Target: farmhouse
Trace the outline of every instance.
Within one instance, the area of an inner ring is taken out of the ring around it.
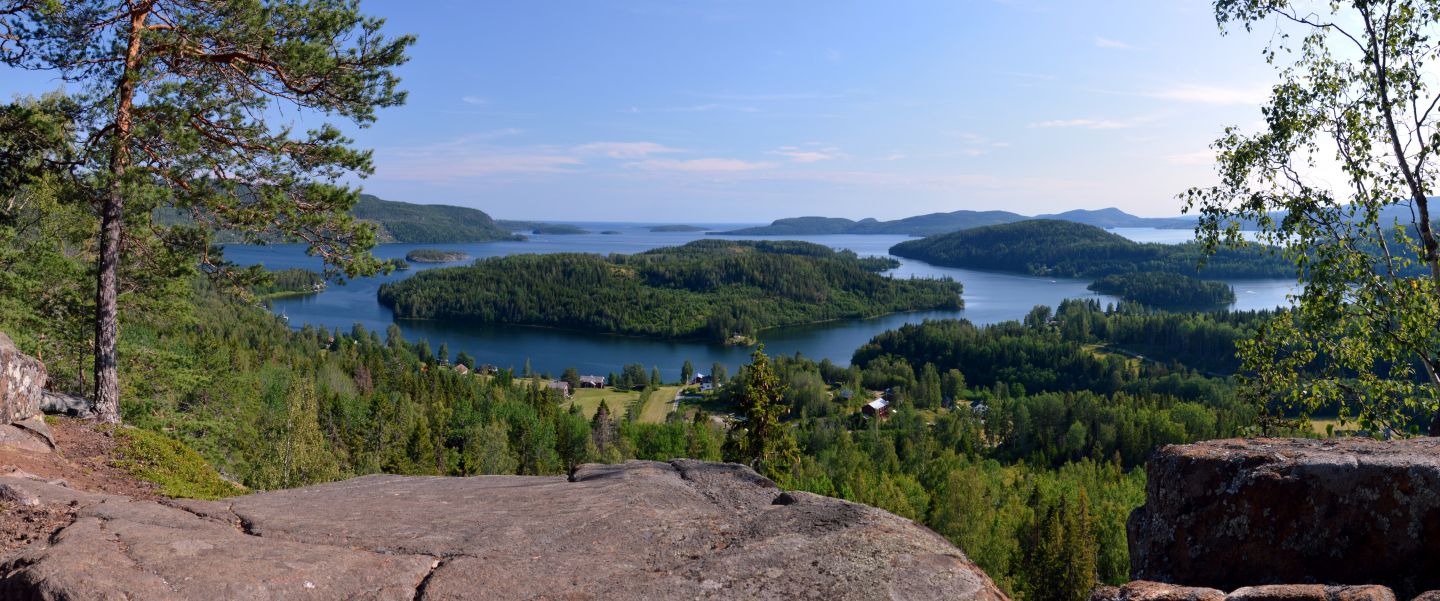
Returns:
[[[703,393],[714,390],[714,380],[713,376],[709,376],[702,374],[696,374],[691,383],[693,385],[698,385]]]
[[[580,376],[580,388],[604,388],[606,379],[604,376],[584,375],[586,376]]]
[[[862,413],[868,417],[884,419],[889,417],[891,413],[891,403],[883,398],[878,398],[862,407]]]

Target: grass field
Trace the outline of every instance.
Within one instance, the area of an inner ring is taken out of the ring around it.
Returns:
[[[1358,424],[1353,421],[1341,427],[1338,419],[1328,419],[1312,418],[1310,421],[1311,428],[1314,433],[1322,436],[1327,435],[1327,426],[1333,426],[1336,433],[1347,431],[1359,430]]]
[[[664,423],[672,407],[673,400],[681,387],[677,386],[665,386],[657,389],[652,393],[641,411],[639,418],[640,423]]]
[[[575,392],[565,406],[576,405],[580,406],[583,413],[588,419],[593,417],[601,401],[604,400],[609,408],[613,417],[618,417],[624,414],[626,408],[629,404],[638,400],[640,395],[639,391],[617,391],[611,388],[596,389],[592,388],[582,388]]]

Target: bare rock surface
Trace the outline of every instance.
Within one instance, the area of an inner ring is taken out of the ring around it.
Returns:
[[[914,523],[869,506],[803,493],[790,493],[784,504],[774,503],[781,493],[772,483],[742,466],[686,461],[583,466],[573,478],[501,476],[463,478],[368,476],[348,481],[211,502],[155,502],[84,493],[31,480],[0,478],[15,497],[75,508],[75,520],[45,541],[31,545],[0,564],[0,598],[25,600],[85,598],[170,599],[943,599],[1005,601],[989,578],[945,539]]]
[[[20,352],[9,337],[0,331],[0,425],[9,424],[39,415],[42,393],[47,377],[45,366],[34,358]]]
[[[1227,597],[1227,601],[1396,601],[1395,594],[1387,587],[1375,585],[1357,586],[1332,586],[1309,584],[1311,585],[1269,585],[1246,587],[1234,591]]]
[[[1261,584],[1376,584],[1388,586],[1405,598],[1440,587],[1440,438],[1393,441],[1358,439],[1316,440],[1272,439],[1223,440],[1161,448],[1148,464],[1147,504],[1132,514],[1128,526],[1133,578],[1229,590]],[[1246,597],[1247,601],[1280,601],[1281,597]]]
[[[1216,589],[1200,587],[1189,587],[1150,581],[1134,581],[1119,587],[1101,586],[1092,593],[1091,601],[1223,601],[1226,596],[1225,592]]]

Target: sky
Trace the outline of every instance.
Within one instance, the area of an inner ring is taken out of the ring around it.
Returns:
[[[501,218],[585,221],[754,222],[804,215],[891,219],[932,212],[999,209],[1028,214],[1113,206],[1141,216],[1179,215],[1179,192],[1215,181],[1209,144],[1228,126],[1258,130],[1261,105],[1276,75],[1260,55],[1272,32],[1221,34],[1207,0],[794,0],[621,0],[587,1],[363,0],[362,11],[386,18],[388,32],[418,35],[409,63],[399,69],[408,103],[385,111],[369,129],[346,127],[360,146],[375,149],[375,174],[355,183],[385,199],[475,207]],[[39,93],[59,87],[48,75],[0,70],[0,97]]]

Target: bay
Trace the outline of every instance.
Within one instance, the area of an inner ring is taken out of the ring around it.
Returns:
[[[313,295],[275,300],[272,309],[294,328],[306,326],[347,331],[355,324],[382,333],[394,322],[410,341],[425,339],[436,349],[444,342],[452,354],[464,351],[480,363],[520,369],[528,361],[535,372],[557,375],[570,366],[585,374],[606,375],[632,362],[659,368],[667,380],[678,378],[681,365],[687,358],[701,371],[708,371],[713,363],[722,362],[732,374],[749,359],[750,349],[696,341],[661,341],[593,333],[522,326],[458,324],[418,320],[398,320],[375,299],[379,286],[431,268],[468,264],[469,260],[451,264],[417,264],[410,270],[379,277],[357,279]],[[1087,291],[1088,280],[1042,278],[936,266],[902,258],[899,268],[887,273],[893,277],[950,277],[964,283],[965,310],[905,313],[873,318],[778,328],[759,333],[768,354],[800,355],[847,365],[854,350],[881,332],[928,319],[964,318],[981,325],[1019,319],[1035,305],[1054,306],[1069,298],[1095,298],[1105,305],[1119,299]],[[533,235],[529,240],[460,244],[384,244],[373,251],[379,258],[403,258],[411,249],[432,248],[464,251],[472,259],[524,253],[582,252],[603,254],[632,253],[712,237],[698,232],[653,232],[643,223],[576,223],[596,233],[565,235]],[[320,259],[306,255],[302,245],[229,245],[225,257],[241,265],[261,264],[271,269],[300,268],[320,269]],[[1236,310],[1267,309],[1286,304],[1286,295],[1294,292],[1294,282],[1287,280],[1231,281],[1237,292]],[[863,256],[888,256],[888,249],[908,236],[830,235],[785,237],[853,251]],[[1173,230],[1124,229],[1115,232],[1140,241],[1183,241]],[[732,229],[749,224],[715,224],[715,229]]]

